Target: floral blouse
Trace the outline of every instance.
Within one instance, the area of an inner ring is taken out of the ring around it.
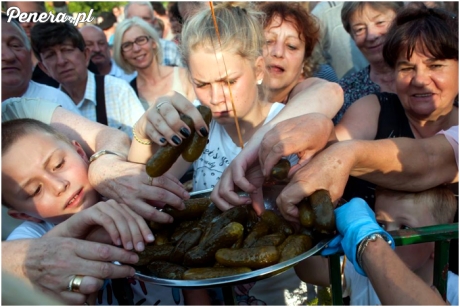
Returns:
[[[369,66],[347,77],[341,79],[339,83],[343,90],[344,94],[344,103],[342,107],[334,118],[333,121],[335,125],[341,120],[343,116],[346,111],[354,102],[363,97],[380,92],[380,86],[372,81],[370,78],[370,66]]]

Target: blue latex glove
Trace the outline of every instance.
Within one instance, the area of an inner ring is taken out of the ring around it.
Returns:
[[[335,209],[336,225],[338,231],[343,237],[341,243],[343,250],[349,261],[352,262],[357,272],[366,277],[366,274],[358,264],[356,259],[357,247],[362,240],[369,235],[378,233],[383,234],[392,241],[391,248],[395,249],[394,241],[390,235],[377,224],[374,213],[363,199],[359,198],[353,198],[351,201]]]
[[[323,256],[327,256],[344,252],[341,244],[343,237],[342,235],[338,234],[339,235],[335,236],[321,252],[322,257]]]

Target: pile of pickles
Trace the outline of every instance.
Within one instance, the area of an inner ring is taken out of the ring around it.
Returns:
[[[220,211],[208,198],[199,198],[186,201],[186,208],[180,211],[167,205],[162,210],[174,217],[174,223],[166,225],[150,222],[150,226],[156,238],[153,244],[147,245],[144,251],[139,253],[139,262],[135,265],[142,267],[143,271],[147,270],[154,276],[165,279],[186,280],[197,280],[236,275],[263,268],[286,261],[311,249],[316,242],[335,233],[335,221],[332,203],[328,191],[321,190],[314,193],[299,204],[300,222],[300,227],[294,227],[278,214],[272,210],[266,210],[259,217],[251,206],[238,206],[224,212]]]

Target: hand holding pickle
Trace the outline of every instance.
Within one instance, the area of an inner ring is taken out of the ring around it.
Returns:
[[[136,124],[133,129],[133,133],[135,140],[131,147],[128,159],[133,162],[146,163],[146,172],[152,178],[158,177],[166,173],[181,155],[186,162],[192,162],[199,158],[207,143],[208,129],[212,116],[210,109],[204,106],[196,107],[185,98],[176,92],[172,96],[164,96],[159,98],[156,105],[149,108]]]
[[[190,132],[188,125],[180,118],[180,114],[185,114],[192,119],[195,130],[202,136],[207,136],[209,128],[202,116],[195,106],[189,100],[179,93],[172,91],[167,95],[159,97],[155,104],[149,108],[136,124],[135,131],[138,137],[143,140],[149,140],[162,147],[166,142],[176,147],[178,145],[173,140],[174,136],[178,137],[181,141],[186,138],[182,129],[184,129]]]

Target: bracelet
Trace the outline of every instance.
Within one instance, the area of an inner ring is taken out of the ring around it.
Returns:
[[[120,153],[108,150],[100,150],[92,155],[89,160],[89,164],[90,164],[103,155],[108,154],[116,155],[125,159],[126,161],[126,156]]]
[[[134,139],[139,143],[143,145],[152,145],[152,142],[150,140],[146,141],[141,139],[136,135],[135,131],[135,127],[137,123],[136,121],[136,124],[133,125],[132,131]]]
[[[374,233],[364,238],[359,244],[357,250],[357,255],[356,260],[357,258],[357,263],[362,270],[363,267],[362,262],[362,258],[365,250],[369,243],[370,242],[375,242],[378,238],[382,239],[390,245],[392,244],[392,240],[388,239],[386,235],[383,235],[379,233]]]

